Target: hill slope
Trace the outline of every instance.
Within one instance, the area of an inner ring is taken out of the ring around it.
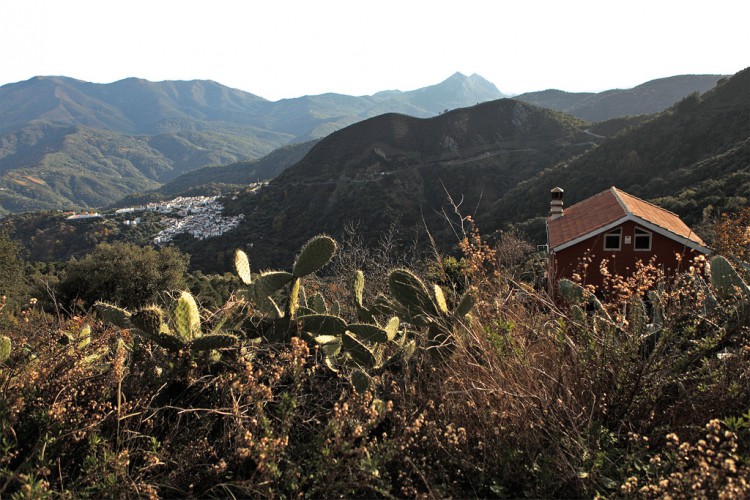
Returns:
[[[0,213],[45,209],[63,209],[79,207],[96,207],[110,204],[128,193],[153,189],[183,173],[205,165],[220,165],[259,154],[269,146],[242,140],[233,135],[192,131],[185,131],[147,136],[132,136],[110,131],[75,126],[36,122],[31,125],[0,135]]]
[[[257,96],[208,81],[179,81],[153,82],[132,78],[105,85],[95,84],[64,77],[40,77],[0,87],[0,150],[1,174],[0,212],[10,211],[91,206],[95,204],[108,204],[129,193],[148,190],[183,173],[201,167],[259,158],[284,145],[319,138],[343,127],[382,112],[407,110],[418,116],[432,116],[447,107],[458,107],[504,96],[495,86],[480,77],[456,74],[440,84],[408,92],[396,91],[361,97],[329,94],[270,102]],[[127,182],[109,182],[118,176],[110,167],[122,162],[140,171],[145,177],[134,176]],[[138,150],[139,160],[135,162],[122,152]],[[89,188],[69,188],[58,190],[56,186],[87,184]],[[87,129],[86,139],[70,139],[71,134],[80,134]],[[24,184],[26,177],[43,180]],[[108,139],[93,139],[94,134]],[[100,196],[87,191],[102,191]]]
[[[584,131],[588,124],[578,119],[509,99],[504,99],[450,112],[430,119],[421,119],[395,114],[382,115],[348,127],[320,140],[300,162],[286,170],[257,195],[248,193],[226,203],[229,213],[245,213],[242,227],[218,239],[196,243],[186,239],[181,242],[189,252],[211,257],[212,262],[229,248],[253,243],[248,250],[256,265],[286,264],[302,241],[319,232],[340,233],[348,221],[358,222],[364,239],[374,240],[395,220],[407,231],[421,227],[424,219],[441,242],[452,241],[452,233],[440,212],[444,208],[450,212],[447,193],[459,200],[463,198],[465,212],[486,212],[492,201],[524,179],[551,165],[588,150],[597,139]]]
[[[684,99],[673,107],[639,126],[624,131],[583,156],[548,169],[520,184],[498,200],[491,215],[497,221],[521,221],[547,215],[549,189],[559,186],[566,190],[566,206],[575,203],[613,185],[641,198],[654,200],[683,217],[690,225],[699,222],[704,208],[710,204],[716,211],[733,210],[747,205],[750,188],[750,108],[750,67],[740,72],[700,97],[694,95]]]
[[[695,225],[708,203],[719,211],[747,205],[750,188],[750,125],[750,68],[723,82],[703,96],[692,95],[657,116],[596,127],[575,118],[512,100],[494,101],[424,120],[397,115],[386,115],[353,125],[322,140],[298,163],[285,171],[257,195],[247,194],[228,204],[229,210],[247,215],[242,227],[216,240],[203,242],[179,241],[194,257],[196,264],[222,270],[231,266],[230,254],[221,255],[224,248],[245,247],[257,265],[284,265],[291,261],[293,251],[305,238],[320,232],[339,234],[347,221],[356,221],[365,239],[374,239],[395,219],[407,232],[426,223],[441,244],[455,241],[441,212],[451,213],[446,192],[461,204],[463,214],[473,214],[485,233],[521,222],[541,244],[544,240],[543,221],[549,209],[549,190],[557,184],[565,188],[568,205],[614,185],[640,197],[661,203]],[[616,133],[608,139],[595,132],[609,129]]]
[[[223,192],[240,190],[249,184],[261,181],[268,181],[277,176],[287,168],[301,160],[304,156],[318,141],[313,140],[304,143],[285,146],[277,149],[265,156],[256,160],[243,161],[219,166],[203,167],[181,175],[150,192],[139,195],[129,196],[118,201],[116,206],[129,206],[142,204],[158,199],[162,200],[181,195],[192,196],[198,193],[207,193],[216,188]]]
[[[518,100],[564,112],[588,121],[602,121],[620,117],[659,113],[694,92],[702,93],[714,87],[723,75],[680,75],[646,82],[631,89],[617,89],[596,93],[571,93],[558,90],[549,90],[527,93],[516,96]]]

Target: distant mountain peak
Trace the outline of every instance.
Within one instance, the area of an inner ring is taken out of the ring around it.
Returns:
[[[508,97],[504,94],[491,82],[475,73],[469,76],[457,71],[444,81],[435,85],[421,89],[418,91],[433,92],[444,92],[465,98],[472,96],[476,97],[476,102],[480,102]]]
[[[462,73],[458,71],[457,70],[454,74],[449,77],[446,81],[455,80],[464,80],[468,78],[467,76]]]

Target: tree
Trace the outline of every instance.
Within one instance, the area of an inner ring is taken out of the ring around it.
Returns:
[[[125,307],[134,308],[156,301],[161,293],[185,288],[184,277],[188,263],[188,256],[173,247],[167,247],[157,250],[149,247],[143,248],[127,243],[101,243],[93,251],[81,260],[72,260],[68,263],[65,276],[60,285],[60,295],[65,304],[80,300],[86,308],[98,300],[109,301]]]
[[[0,234],[0,296],[16,295],[23,286],[22,282],[23,278],[24,263],[20,255],[21,245],[15,241],[10,239],[3,230]]]

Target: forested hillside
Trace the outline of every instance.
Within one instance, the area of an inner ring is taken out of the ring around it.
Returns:
[[[626,130],[584,155],[550,168],[523,182],[498,199],[492,210],[493,220],[520,221],[545,216],[548,209],[548,194],[551,187],[560,186],[566,191],[566,204],[573,204],[613,185],[643,199],[656,200],[666,208],[677,213],[692,225],[700,222],[705,208],[711,206],[715,213],[737,210],[749,204],[747,194],[750,190],[750,157],[748,150],[750,123],[750,69],[746,69],[701,96],[694,94],[684,99],[668,110],[641,125]]]

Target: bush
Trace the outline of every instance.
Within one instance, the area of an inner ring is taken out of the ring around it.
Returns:
[[[231,346],[197,352],[164,349],[134,328],[117,330],[88,315],[58,322],[32,311],[5,333],[11,353],[0,363],[0,495],[86,497],[453,497],[746,496],[750,448],[750,334],[746,288],[724,298],[695,271],[670,288],[653,290],[651,311],[637,308],[642,281],[612,279],[614,290],[598,309],[585,312],[581,304],[556,304],[498,264],[505,250],[492,248],[474,231],[461,243],[463,283],[477,302],[469,315],[404,308],[398,334],[417,347],[388,369],[357,367],[330,353],[331,345],[306,337],[304,319],[284,325],[295,334],[275,343],[266,337],[271,325],[284,319],[276,307],[266,316],[251,300],[224,322],[224,311],[202,311],[211,329],[231,330],[238,342]],[[306,298],[299,292],[299,308],[333,302],[331,294],[354,304],[352,283],[332,289],[322,285]],[[338,322],[352,327],[360,307],[338,308]],[[258,298],[264,278],[247,272],[248,289]],[[431,298],[437,288],[421,285],[406,295]],[[401,292],[419,278],[402,269]],[[366,305],[375,303],[387,308],[389,301],[365,298]],[[436,325],[444,343],[431,342]],[[515,249],[506,260],[518,264]],[[277,293],[279,304],[292,293]],[[363,342],[361,349],[384,350]],[[449,294],[447,310],[457,311]],[[164,315],[179,316],[177,308]]]
[[[94,251],[80,260],[70,260],[59,289],[61,302],[65,304],[78,303],[87,309],[98,300],[108,301],[126,307],[136,307],[157,300],[162,293],[184,288],[185,284],[184,277],[188,263],[188,257],[173,247],[166,247],[156,250],[150,247],[143,248],[127,243],[102,243],[96,247]]]

